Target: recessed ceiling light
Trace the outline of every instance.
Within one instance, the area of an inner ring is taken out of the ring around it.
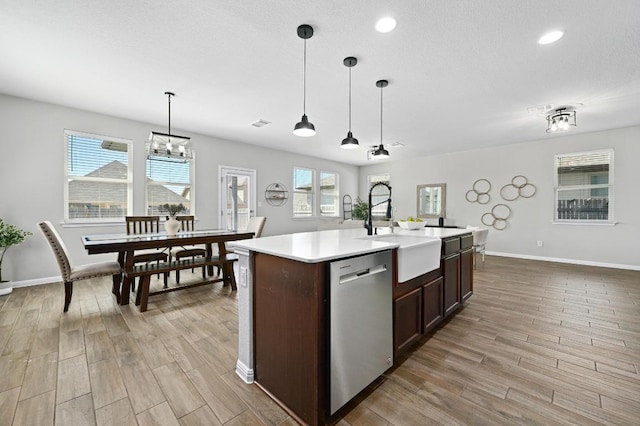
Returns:
[[[543,45],[550,44],[555,42],[561,38],[563,37],[564,33],[563,31],[552,31],[543,35],[543,36],[539,38],[538,43],[538,44]]]
[[[376,23],[375,27],[378,32],[385,33],[392,31],[396,26],[396,20],[392,17],[386,17],[379,19]]]

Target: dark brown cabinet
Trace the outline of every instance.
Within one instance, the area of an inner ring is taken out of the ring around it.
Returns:
[[[420,287],[394,300],[394,349],[396,354],[405,350],[415,342],[422,336],[422,288]]]
[[[426,333],[435,327],[443,318],[443,278],[441,277],[427,283],[422,287],[423,307],[423,333]]]
[[[460,253],[456,253],[445,257],[442,261],[443,276],[444,286],[443,291],[444,309],[444,317],[448,316],[458,308],[460,304]]]
[[[473,293],[473,248],[464,250],[460,254],[460,285],[461,289],[460,294],[460,304],[464,303]]]

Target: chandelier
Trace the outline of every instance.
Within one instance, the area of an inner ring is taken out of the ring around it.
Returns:
[[[171,160],[186,161],[192,158],[192,153],[190,143],[190,138],[185,136],[180,136],[171,134],[171,97],[176,95],[171,92],[164,92],[168,97],[168,133],[155,132],[151,132],[146,146],[147,158],[153,157],[162,158],[166,158]]]
[[[568,130],[572,127],[576,127],[576,110],[571,107],[561,107],[553,110],[546,118],[548,125],[546,131],[548,133],[555,133],[564,132]]]

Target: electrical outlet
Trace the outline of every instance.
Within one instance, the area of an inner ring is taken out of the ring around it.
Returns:
[[[539,247],[543,247],[544,244],[542,240],[538,240],[537,242],[537,246]]]
[[[240,285],[243,287],[247,287],[247,268],[243,267],[240,267]]]

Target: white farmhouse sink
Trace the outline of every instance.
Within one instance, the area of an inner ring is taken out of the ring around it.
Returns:
[[[441,239],[397,234],[384,234],[364,237],[361,239],[372,239],[372,240],[399,244],[398,253],[398,282],[404,282],[416,277],[434,270],[440,267]]]

